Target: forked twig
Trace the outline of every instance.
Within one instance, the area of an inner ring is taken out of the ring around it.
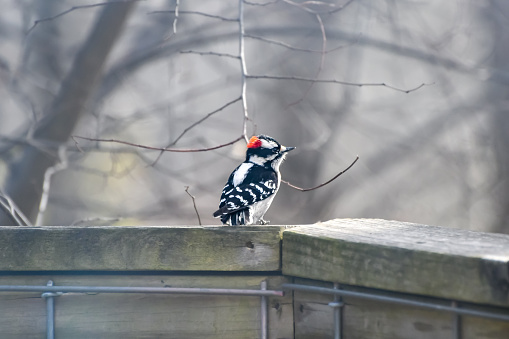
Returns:
[[[193,203],[194,209],[198,219],[198,222],[200,226],[202,225],[200,216],[196,205],[195,198],[194,196],[190,194],[188,190],[189,188],[189,186],[185,186],[185,191],[191,198]]]
[[[311,188],[307,188],[305,189],[294,185],[284,180],[280,180],[284,183],[293,188],[303,192],[314,190],[322,187],[330,183],[346,172],[358,161],[359,157],[360,156],[356,156],[356,159],[344,170],[339,173],[331,179],[317,186]]]

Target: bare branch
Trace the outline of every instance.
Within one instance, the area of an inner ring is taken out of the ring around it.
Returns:
[[[63,145],[58,148],[59,163],[47,168],[44,175],[44,179],[42,187],[43,192],[42,193],[35,225],[41,226],[43,221],[44,215],[46,211],[49,198],[49,193],[51,181],[52,176],[57,172],[66,169],[68,166],[66,150],[66,146]]]
[[[281,46],[291,50],[303,52],[326,54],[351,46],[357,43],[359,41],[354,41],[345,45],[338,46],[329,50],[316,50],[296,47],[277,40],[270,39],[259,36],[247,34],[243,35],[245,37],[258,40],[272,44]],[[361,35],[360,33],[359,36]]]
[[[191,198],[193,203],[194,209],[198,219],[198,222],[200,226],[202,225],[200,216],[196,206],[195,197],[189,193],[188,188],[189,190],[189,186],[185,186],[185,191]]]
[[[238,19],[239,25],[239,56],[241,68],[241,94],[243,110],[244,114],[243,125],[243,135],[246,142],[248,141],[247,130],[247,124],[249,120],[247,100],[247,69],[245,55],[245,42],[244,37],[245,33],[244,22],[244,0],[239,0],[239,15]]]
[[[221,107],[209,113],[199,120],[189,126],[171,143],[165,148],[168,148],[174,146],[187,132],[207,119],[213,115],[223,110],[229,106],[241,100],[241,96],[227,103]],[[150,166],[154,166],[160,159],[164,151],[161,151],[157,158],[154,161]]]
[[[245,4],[253,6],[258,6],[262,7],[272,5],[277,3],[283,0],[273,0],[275,1],[271,1],[263,3],[259,3],[247,1],[244,1]]]
[[[327,3],[319,1],[306,1],[301,3],[297,3],[293,1],[287,0],[281,0],[286,3],[299,8],[309,13],[314,14],[323,13],[323,11],[319,12],[307,7],[307,5],[319,5],[327,7],[335,7],[335,4]],[[330,12],[330,9],[329,11],[325,11],[325,13]]]
[[[237,19],[228,18],[220,16],[197,11],[178,11],[179,14],[184,14],[199,15],[220,20],[230,22],[236,22],[239,20]],[[149,14],[166,14],[171,13],[169,14],[174,14],[177,12],[174,10],[162,10],[158,11],[153,11],[146,13]]]
[[[306,1],[299,3],[289,0],[281,0],[288,4],[299,8],[309,13],[314,14],[330,14],[335,13],[342,10],[352,3],[355,0],[350,0],[344,4],[340,6],[331,3],[320,1]],[[327,8],[324,10],[314,10],[308,6],[314,6],[319,8],[322,7]]]
[[[0,143],[8,143],[14,145],[32,146],[46,153],[51,156],[55,156],[58,155],[58,148],[62,145],[57,143],[46,140],[38,140],[27,138],[16,138],[0,135]],[[75,152],[84,153],[88,152],[105,153],[118,153],[137,154],[137,152],[130,147],[102,148],[94,146],[82,146],[72,135],[71,137],[74,142],[74,145],[67,144],[67,152]],[[0,148],[0,154],[4,152],[4,150]],[[75,149],[71,147],[75,146]]]
[[[102,3],[91,4],[87,5],[74,6],[60,13],[53,16],[41,19],[35,20],[32,26],[27,30],[26,34],[30,34],[37,25],[43,22],[51,21],[67,14],[76,10],[83,9],[98,7],[116,3],[124,3],[129,2],[146,1],[144,0],[110,0],[110,1]]]
[[[209,52],[202,52],[190,50],[186,51],[180,51],[181,54],[191,54],[206,55],[210,55],[222,57],[227,57],[236,59],[240,59],[240,57],[235,55],[225,53]]]
[[[244,135],[243,135],[227,143],[207,148],[189,149],[176,149],[168,148],[154,147],[138,144],[133,143],[125,141],[113,139],[107,139],[91,138],[80,136],[72,136],[75,138],[91,141],[99,142],[103,142],[116,143],[127,145],[144,149],[161,151],[170,152],[184,153],[195,152],[204,152],[219,149],[233,144],[243,139],[244,139]]]
[[[5,211],[9,217],[15,224],[17,226],[23,226],[23,224],[19,218],[16,214],[16,211],[14,210],[12,205],[11,205],[9,199],[8,201],[6,197],[1,196],[0,199],[0,205]],[[5,202],[2,200],[6,200]]]
[[[13,200],[8,197],[1,189],[0,191],[0,203],[1,207],[5,210],[9,217],[19,226],[33,226],[28,219],[21,211],[16,205]]]
[[[176,0],[175,9],[175,17],[173,23],[173,34],[176,34],[177,32],[177,23],[179,16],[179,10],[180,0]]]
[[[57,155],[53,150],[57,150],[60,145],[59,143],[48,140],[35,139],[30,136],[20,138],[0,135],[0,143],[3,142],[11,144],[2,149],[0,149],[0,153],[6,152],[9,149],[14,145],[23,145],[32,146],[37,149],[51,156]]]
[[[322,49],[319,66],[315,74],[314,78],[317,79],[320,75],[324,65],[327,45],[327,39],[324,25],[322,19],[319,14],[315,14],[315,16],[319,24],[322,36]],[[305,99],[310,92],[313,87],[316,83],[317,82],[312,82],[304,92],[302,96],[297,100],[287,106],[288,107],[299,104],[301,102]]]
[[[79,151],[80,153],[84,153],[83,149],[79,146],[79,142],[76,140],[74,136],[71,136],[71,137],[75,144],[75,146]]]
[[[423,83],[419,85],[414,88],[408,89],[403,89],[384,83],[358,83],[342,81],[337,80],[333,79],[315,79],[302,77],[288,76],[257,75],[256,75],[246,75],[246,78],[251,79],[284,80],[290,80],[310,82],[323,83],[331,83],[349,86],[364,87],[386,87],[390,89],[405,93],[410,93],[418,90],[423,87],[428,86],[434,85],[436,83]]]
[[[358,160],[360,156],[356,156],[356,159],[344,170],[339,173],[331,179],[317,186],[310,188],[301,188],[290,183],[288,181],[282,180],[281,181],[291,187],[300,191],[305,192],[317,189],[322,187],[330,183],[336,179],[351,168]]]

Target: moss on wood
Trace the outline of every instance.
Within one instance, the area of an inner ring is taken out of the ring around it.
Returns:
[[[271,226],[242,227],[54,227],[0,227],[0,270],[5,271],[64,270],[80,271],[84,270],[129,271],[135,270],[148,271],[154,270],[175,271],[275,271],[280,270],[280,233],[281,227]]]
[[[500,234],[491,234],[382,220],[362,219],[339,219],[333,221],[290,229],[284,232],[283,251],[283,273],[287,275],[416,294],[498,305],[509,305],[509,236]]]

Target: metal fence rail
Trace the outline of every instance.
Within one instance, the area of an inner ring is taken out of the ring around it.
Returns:
[[[148,293],[171,294],[211,295],[248,296],[256,296],[261,297],[260,307],[261,339],[267,339],[267,328],[268,324],[267,317],[268,308],[267,297],[272,296],[283,296],[285,292],[276,290],[267,290],[267,285],[266,281],[261,281],[261,290],[245,289],[196,288],[160,287],[129,287],[107,286],[54,286],[53,281],[51,280],[45,285],[0,285],[0,292],[43,292],[41,297],[46,299],[46,307],[47,311],[46,318],[46,335],[47,339],[54,339],[54,308],[54,298],[69,293]]]
[[[41,297],[46,299],[47,318],[46,334],[48,339],[54,339],[55,331],[55,311],[54,298],[69,293],[149,293],[172,294],[207,295],[219,295],[260,297],[260,339],[268,339],[268,305],[267,298],[271,296],[284,296],[284,291],[274,290],[267,290],[267,281],[262,281],[259,290],[249,289],[194,288],[166,287],[133,287],[111,286],[54,286],[52,279],[45,285],[0,285],[0,292],[42,292]],[[409,295],[391,296],[383,295],[374,291],[360,292],[339,289],[339,283],[334,284],[333,288],[288,283],[281,286],[283,290],[294,290],[333,295],[333,299],[329,304],[334,310],[334,339],[342,339],[342,313],[344,305],[342,297],[362,299],[428,309],[437,311],[453,313],[453,336],[457,339],[461,338],[461,316],[473,316],[509,322],[509,313],[505,312],[487,311],[480,310],[465,306],[459,307],[456,301],[452,301],[450,307],[442,302],[433,300],[425,301],[417,300]]]
[[[7,292],[54,292],[60,294],[75,292],[76,293],[144,293],[177,294],[227,295],[240,296],[283,296],[285,292],[281,291],[272,290],[232,289],[206,288],[189,288],[167,287],[127,287],[105,286],[57,286],[49,285],[45,286],[23,285],[0,285],[0,291]]]
[[[509,313],[482,311],[467,307],[458,307],[457,301],[451,301],[451,307],[435,301],[420,301],[408,296],[403,295],[398,297],[384,295],[374,292],[359,292],[343,290],[339,289],[339,284],[335,283],[334,288],[330,288],[306,285],[298,284],[292,284],[288,283],[282,285],[283,290],[295,290],[334,295],[334,300],[328,304],[334,308],[334,339],[341,339],[342,335],[342,309],[345,304],[341,301],[341,297],[348,297],[409,306],[453,313],[455,316],[453,319],[453,337],[456,339],[461,339],[461,315],[473,316],[509,322]]]

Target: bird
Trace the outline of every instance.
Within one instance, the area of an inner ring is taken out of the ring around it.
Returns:
[[[247,147],[245,161],[238,166],[230,175],[222,191],[218,210],[213,213],[214,217],[219,218],[224,225],[254,225],[258,224],[262,225],[269,224],[263,218],[270,206],[279,188],[281,181],[280,166],[285,159],[288,152],[296,148],[283,146],[273,138],[265,135],[258,135],[250,138]]]

